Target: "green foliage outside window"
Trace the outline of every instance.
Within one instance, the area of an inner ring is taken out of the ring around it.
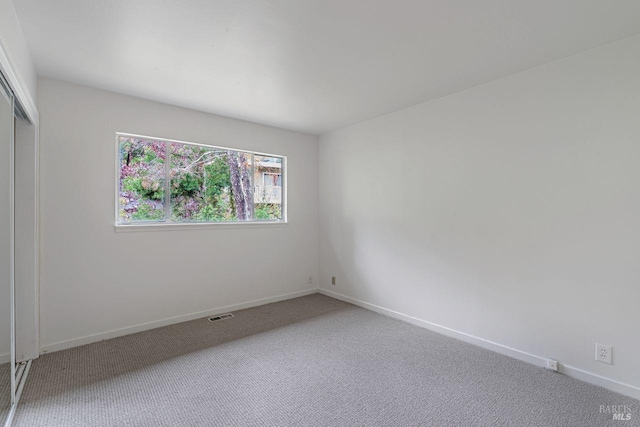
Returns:
[[[170,221],[175,222],[217,222],[247,220],[273,220],[282,218],[281,203],[277,200],[262,200],[257,196],[254,204],[253,173],[260,173],[256,169],[253,154],[196,145],[172,143],[154,140],[120,136],[119,141],[120,175],[119,194],[119,219],[120,223],[141,222],[166,222],[166,188],[170,188]],[[275,159],[270,165],[279,164],[280,158],[260,158]],[[169,176],[168,186],[166,182],[167,171]],[[165,164],[168,154],[169,164]]]

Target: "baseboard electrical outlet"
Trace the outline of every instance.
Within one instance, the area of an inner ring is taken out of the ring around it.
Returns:
[[[612,363],[612,346],[596,343],[596,353],[595,360],[603,363],[611,365]]]

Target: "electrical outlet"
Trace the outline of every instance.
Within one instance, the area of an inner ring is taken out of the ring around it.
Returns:
[[[596,343],[596,361],[598,361],[607,364],[612,365],[612,346]]]
[[[308,276],[308,284],[312,284],[313,283],[313,279],[312,276]]]
[[[336,284],[336,277],[334,276],[333,275],[331,279],[331,283],[334,287]]]
[[[547,361],[546,368],[553,371],[557,372],[558,370],[558,364],[557,360],[552,359],[548,359]]]

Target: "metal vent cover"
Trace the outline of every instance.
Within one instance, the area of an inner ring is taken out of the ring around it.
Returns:
[[[233,317],[235,316],[231,313],[227,313],[218,315],[208,318],[209,322],[213,322],[221,320],[225,320]]]

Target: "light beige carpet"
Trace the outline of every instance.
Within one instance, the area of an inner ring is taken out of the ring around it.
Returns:
[[[640,402],[623,396],[438,334],[320,295],[310,296],[236,312],[233,319],[213,323],[201,319],[42,356],[33,364],[15,421],[16,427],[61,426],[375,426],[613,426],[640,426]],[[627,405],[633,412],[631,421],[613,421],[610,414],[600,414],[599,405]]]

